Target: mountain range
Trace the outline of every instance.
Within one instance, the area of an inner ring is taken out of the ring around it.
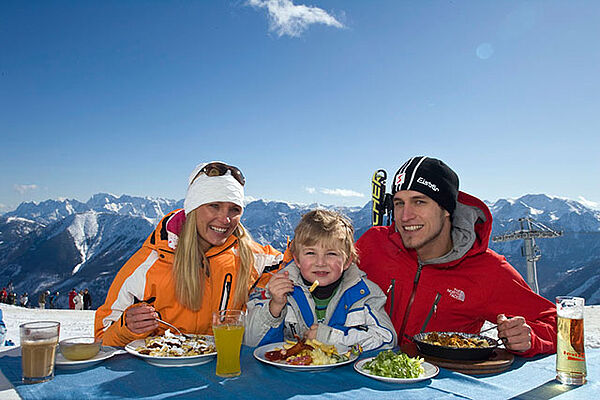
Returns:
[[[17,293],[28,292],[32,303],[37,304],[37,295],[43,291],[60,292],[58,303],[59,307],[66,307],[68,290],[89,288],[93,298],[93,309],[101,304],[116,273],[123,264],[140,246],[163,216],[170,211],[183,206],[183,201],[100,193],[93,196],[85,203],[75,200],[48,200],[40,203],[24,202],[13,211],[0,215],[0,286],[12,282]],[[586,298],[586,304],[600,304],[600,211],[594,210],[576,201],[540,194],[523,196],[517,199],[501,199],[495,202],[487,202],[493,216],[492,237],[520,230],[520,218],[528,217],[556,231],[562,231],[561,237],[535,240],[542,256],[537,263],[539,287],[542,295],[551,300],[557,295],[578,295]],[[242,222],[256,240],[282,250],[293,235],[293,230],[303,214],[316,207],[334,209],[345,214],[353,221],[357,238],[371,226],[371,202],[362,207],[350,207],[294,204],[283,202],[256,200],[246,204]],[[490,242],[490,247],[502,255],[525,277],[527,263],[521,252],[522,240]]]

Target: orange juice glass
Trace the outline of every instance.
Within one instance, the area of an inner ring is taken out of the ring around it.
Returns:
[[[240,353],[244,330],[244,325],[246,312],[239,310],[222,310],[213,313],[212,326],[217,352],[216,376],[229,377],[237,376],[241,374],[240,359]]]

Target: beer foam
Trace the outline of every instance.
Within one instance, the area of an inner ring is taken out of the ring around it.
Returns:
[[[557,310],[557,314],[559,317],[573,319],[582,319],[584,318],[584,314],[583,309],[568,309],[560,308],[560,306]]]

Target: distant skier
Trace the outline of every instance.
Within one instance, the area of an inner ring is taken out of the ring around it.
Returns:
[[[74,304],[75,310],[83,310],[83,291],[82,289],[74,298]]]
[[[7,297],[7,304],[15,305],[16,303],[16,293],[12,291],[9,291]]]
[[[20,306],[25,307],[29,306],[28,305],[28,294],[29,293],[25,292],[20,296],[19,301]]]
[[[49,295],[50,295],[50,291],[47,290],[40,293],[38,301],[39,303],[39,308],[41,309],[45,309],[46,301]]]
[[[57,308],[58,304],[59,291],[58,293],[58,291],[54,292],[56,293],[50,294],[49,299],[49,307],[50,309],[54,309]]]
[[[91,309],[92,301],[91,296],[88,289],[86,288],[83,293],[83,301],[84,309],[87,310]]]
[[[68,294],[68,299],[69,309],[75,309],[75,305],[74,300],[75,296],[77,296],[77,292],[75,288],[73,288]]]

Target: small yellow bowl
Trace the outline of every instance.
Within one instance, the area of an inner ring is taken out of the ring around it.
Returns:
[[[59,342],[59,348],[61,353],[65,358],[73,361],[86,360],[95,356],[99,351],[101,347],[102,341],[91,336],[87,337],[76,337],[63,340]]]

